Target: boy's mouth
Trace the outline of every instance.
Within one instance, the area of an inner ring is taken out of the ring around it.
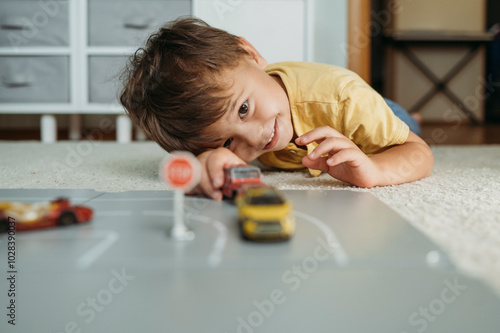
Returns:
[[[275,146],[278,141],[279,137],[279,132],[277,123],[277,119],[275,119],[274,126],[271,134],[268,140],[266,145],[263,147],[263,151],[264,150],[272,149]]]

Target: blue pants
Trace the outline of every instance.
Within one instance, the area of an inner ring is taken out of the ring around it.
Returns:
[[[421,130],[420,125],[417,121],[417,120],[410,116],[410,114],[402,107],[396,103],[390,100],[386,99],[385,100],[387,104],[398,118],[399,118],[409,126],[410,130],[419,136],[421,136]]]

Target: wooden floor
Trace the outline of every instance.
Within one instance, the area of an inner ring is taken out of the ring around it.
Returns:
[[[493,144],[500,144],[500,124],[469,125],[467,124],[461,125],[457,127],[452,125],[435,123],[427,124],[423,123],[422,126],[422,137],[429,145],[470,145]]]
[[[472,125],[463,124],[457,127],[449,124],[430,123],[422,125],[422,138],[428,143],[432,145],[470,145],[493,144],[500,144],[500,124]],[[0,130],[0,140],[40,140],[40,130]],[[59,140],[68,140],[68,135],[67,131],[61,130],[58,133]],[[109,133],[104,136],[103,140],[107,140],[111,141],[115,139],[115,133]]]

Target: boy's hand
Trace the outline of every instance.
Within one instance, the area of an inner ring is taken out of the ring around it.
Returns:
[[[360,187],[372,187],[377,185],[380,176],[380,172],[376,164],[349,139],[331,127],[325,126],[313,129],[295,140],[296,144],[304,146],[313,142],[317,142],[318,146],[308,155],[303,158],[302,162],[304,166],[330,174],[334,178],[341,180]]]
[[[200,193],[210,197],[215,200],[221,200],[223,196],[221,190],[221,188],[224,182],[224,173],[223,171],[224,167],[243,164],[248,164],[228,149],[224,148],[218,148],[206,151],[197,156],[202,168],[202,174],[200,184],[188,194]]]
[[[384,186],[405,183],[421,179],[431,175],[433,166],[433,155],[428,145],[419,137],[411,131],[403,144],[395,145],[381,152],[368,157],[349,139],[335,130],[327,126],[323,126],[309,132],[296,139],[297,145],[306,145],[316,141],[318,145],[312,153],[303,158],[302,162],[304,166],[325,172],[338,179],[360,187]],[[321,157],[327,153],[328,157]]]

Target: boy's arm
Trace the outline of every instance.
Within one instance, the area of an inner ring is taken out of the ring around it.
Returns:
[[[379,154],[372,155],[370,158],[376,164],[380,170],[380,178],[377,185],[387,185],[398,184],[418,180],[430,176],[432,172],[434,160],[432,152],[427,143],[414,133],[410,131],[407,140],[403,144],[394,146]]]
[[[328,173],[335,178],[360,187],[370,188],[374,186],[380,186],[397,184],[414,181],[431,175],[433,165],[433,155],[427,144],[411,131],[405,143],[391,147],[380,153],[369,156],[365,154],[349,139],[331,127],[323,126],[313,130],[296,139],[296,144],[305,145],[316,141],[318,145],[313,152],[305,157],[302,162],[306,167]]]

